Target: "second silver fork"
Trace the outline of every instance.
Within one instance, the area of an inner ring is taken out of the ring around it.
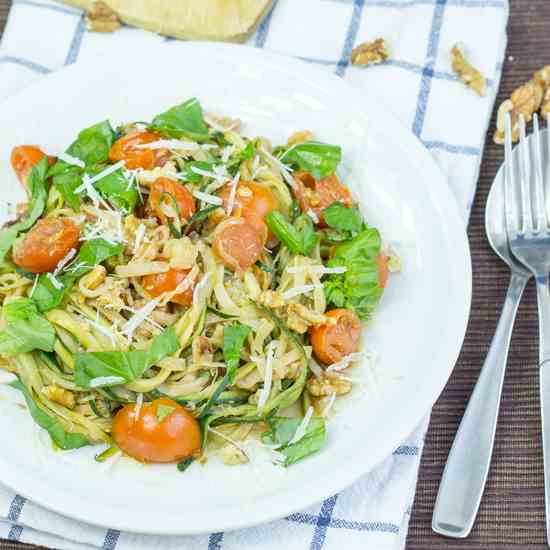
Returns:
[[[547,542],[550,546],[550,299],[549,273],[550,269],[550,223],[546,206],[545,188],[549,183],[544,180],[550,179],[543,164],[543,147],[538,118],[535,113],[533,123],[533,134],[528,143],[525,133],[525,120],[520,116],[519,124],[520,141],[519,146],[518,165],[516,167],[512,153],[512,136],[510,115],[505,118],[505,216],[510,249],[514,256],[532,272],[536,279],[539,320],[539,367],[542,439],[544,468],[545,505]],[[547,163],[550,162],[550,136],[547,134]]]

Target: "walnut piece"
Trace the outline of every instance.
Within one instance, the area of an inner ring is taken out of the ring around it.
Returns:
[[[351,55],[351,61],[352,65],[365,66],[378,64],[388,59],[389,55],[384,38],[379,38],[371,42],[365,42],[360,44],[353,49]]]
[[[352,382],[346,379],[335,376],[329,377],[324,375],[320,378],[314,377],[309,379],[306,384],[307,389],[310,394],[315,397],[325,397],[335,393],[337,396],[346,394],[350,392],[352,388]]]
[[[103,33],[113,32],[117,30],[122,26],[119,18],[115,11],[110,8],[104,1],[94,1],[87,10],[87,20],[88,30],[95,32],[105,32]]]
[[[530,121],[534,113],[540,110],[540,115],[545,119],[550,113],[550,65],[546,65],[533,74],[533,79],[527,82],[515,90],[510,97],[501,104],[497,112],[496,130],[493,137],[494,142],[498,144],[504,144],[505,120],[506,113],[510,112],[512,131],[512,141],[517,141],[519,136],[518,128],[519,122],[519,116],[523,115],[526,123]]]
[[[466,58],[463,48],[459,44],[455,44],[451,50],[452,62],[452,69],[457,75],[461,82],[470,88],[480,96],[486,96],[486,80],[482,73],[477,69],[472,66]]]

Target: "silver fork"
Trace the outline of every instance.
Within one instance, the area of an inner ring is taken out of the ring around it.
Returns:
[[[535,113],[533,122],[534,132],[528,141],[525,135],[525,120],[520,116],[519,125],[520,139],[518,161],[519,166],[515,167],[512,153],[511,122],[509,114],[505,122],[505,214],[510,250],[535,276],[537,290],[539,321],[539,368],[543,455],[544,467],[545,506],[547,542],[550,546],[550,357],[550,290],[549,283],[550,261],[550,226],[546,205],[542,143],[538,118]],[[550,135],[547,135],[548,159],[550,159]]]

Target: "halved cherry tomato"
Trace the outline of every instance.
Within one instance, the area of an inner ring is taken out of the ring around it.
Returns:
[[[162,136],[156,132],[134,132],[126,135],[118,139],[112,146],[109,152],[109,158],[113,163],[124,159],[126,169],[133,169],[142,168],[146,170],[150,170],[157,166],[162,166],[166,163],[170,156],[168,149],[152,149],[139,147],[139,146],[161,140]]]
[[[165,177],[160,177],[155,180],[151,187],[149,200],[151,208],[164,225],[167,220],[166,211],[172,212],[174,209],[174,199],[179,211],[180,221],[187,221],[195,212],[196,208],[193,196],[184,185]]]
[[[23,145],[13,148],[11,155],[11,164],[20,182],[26,187],[27,185],[27,180],[33,167],[37,165],[46,155],[38,146],[30,145]],[[52,157],[48,157],[49,164],[52,164],[56,160]]]
[[[191,270],[185,269],[171,269],[164,273],[151,274],[143,277],[141,282],[144,288],[151,297],[155,298],[166,292],[173,291],[187,276]],[[191,306],[193,297],[193,289],[196,281],[193,280],[188,288],[180,293],[172,297],[170,301],[186,306]]]
[[[322,211],[333,203],[338,201],[349,207],[352,205],[352,199],[350,191],[340,182],[338,177],[334,174],[326,177],[320,180],[316,180],[310,173],[303,171],[299,171],[292,174],[299,185],[292,192],[298,200],[302,211],[312,210],[319,219],[319,226],[325,225],[322,214]]]
[[[389,271],[387,263],[389,258],[381,251],[376,258],[378,264],[379,278],[379,285],[382,289],[386,287],[389,275]]]
[[[267,234],[266,240],[273,245],[277,242],[272,235],[267,229],[265,222],[265,216],[270,212],[279,208],[279,203],[272,191],[268,188],[257,184],[253,182],[244,181],[240,181],[236,189],[234,206],[232,212],[233,216],[240,216],[256,227],[259,232]],[[219,196],[223,199],[226,209],[230,193],[230,185],[226,185],[222,190]]]
[[[13,259],[18,266],[32,273],[40,273],[53,271],[57,265],[71,250],[79,247],[80,230],[70,218],[51,218],[40,219],[31,230],[26,234],[25,238],[14,246]]]
[[[243,218],[229,217],[224,220],[217,228],[214,234],[213,249],[225,266],[235,271],[243,271],[251,267],[258,260],[262,253],[265,242],[265,235],[258,231],[258,228]]]
[[[120,449],[130,456],[142,462],[150,462],[163,463],[179,461],[192,455],[200,450],[201,444],[201,434],[198,422],[189,412],[176,402],[167,398],[160,398],[149,403],[143,404],[136,419],[136,405],[130,404],[125,406],[118,411],[113,419],[112,432],[113,437]],[[160,412],[166,412],[166,416],[159,421],[159,404],[161,407]]]
[[[325,313],[325,315],[336,320],[336,325],[327,324],[310,327],[309,333],[314,352],[318,359],[326,365],[338,362],[351,353],[358,351],[361,332],[361,324],[359,319],[353,311],[345,309],[334,309]]]

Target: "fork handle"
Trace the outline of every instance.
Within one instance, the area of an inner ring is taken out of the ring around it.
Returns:
[[[455,538],[464,538],[469,534],[475,520],[488,475],[493,447],[505,370],[512,331],[518,305],[528,280],[529,276],[513,273],[510,282],[500,318],[487,356],[454,440],[440,484],[432,519],[432,529],[439,534]],[[548,376],[550,389],[550,366]]]
[[[550,546],[550,431],[550,295],[549,278],[547,273],[536,275],[539,321],[539,369],[542,437],[544,468],[545,508],[547,542]]]

